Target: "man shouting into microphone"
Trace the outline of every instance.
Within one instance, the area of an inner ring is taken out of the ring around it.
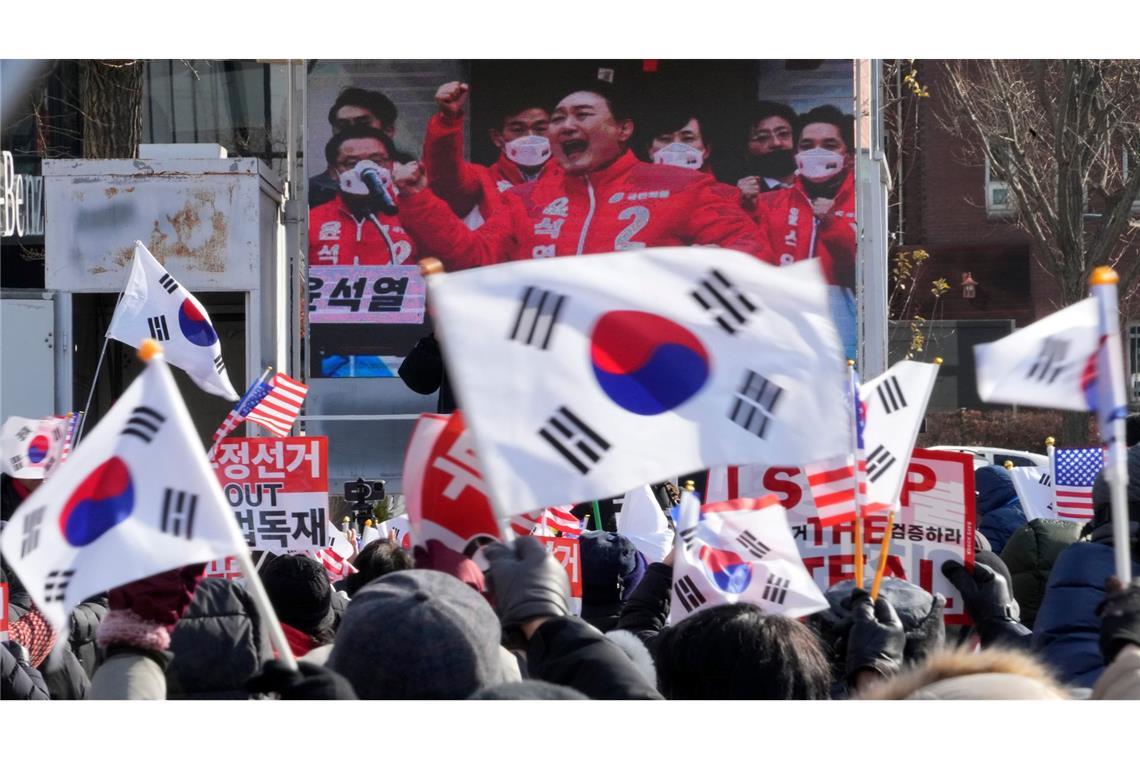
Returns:
[[[349,126],[334,135],[326,145],[326,158],[339,183],[338,192],[334,198],[310,210],[309,239],[309,263],[314,266],[353,265],[391,265],[416,263],[415,244],[401,226],[396,207],[397,192],[392,182],[394,143],[386,133],[368,126]]]

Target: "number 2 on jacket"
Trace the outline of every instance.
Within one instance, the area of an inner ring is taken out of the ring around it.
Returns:
[[[645,206],[631,206],[621,211],[618,216],[619,220],[633,219],[615,238],[614,250],[618,251],[645,248],[645,243],[632,240],[633,236],[643,229],[648,223],[650,219],[650,212]]]

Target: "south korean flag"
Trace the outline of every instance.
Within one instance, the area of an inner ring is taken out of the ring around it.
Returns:
[[[0,548],[48,620],[60,631],[73,607],[94,594],[169,569],[248,551],[203,449],[192,422],[165,362],[159,356],[151,359],[147,367],[44,485],[34,491],[15,512],[0,538]]]
[[[707,607],[740,602],[754,603],[767,613],[798,618],[827,608],[828,604],[803,564],[785,514],[776,496],[770,494],[761,499],[741,499],[700,506],[698,522],[692,523],[694,510],[682,509],[674,561],[670,624],[675,624]]]
[[[136,241],[135,252],[127,285],[112,318],[107,336],[138,348],[143,340],[151,339],[159,342],[169,363],[184,370],[199,387],[208,392],[235,401],[239,398],[230,381],[222,358],[219,338],[203,305],[170,275],[141,242]]]
[[[69,419],[65,417],[51,417],[40,419],[31,419],[13,416],[6,420],[0,433],[0,447],[3,459],[3,472],[14,478],[32,480],[45,479],[60,464],[69,432]]]
[[[985,402],[1016,404],[1077,411],[1096,409],[1096,400],[1090,392],[1095,388],[1097,376],[1097,357],[1100,346],[1100,331],[1096,298],[1090,297],[1048,316],[995,342],[974,346],[979,397]]]
[[[672,248],[510,263],[427,278],[435,319],[449,372],[474,438],[484,477],[499,515],[532,512],[549,504],[589,501],[714,465],[759,461],[793,466],[847,453],[850,409],[844,404],[842,351],[830,314],[826,284],[816,259],[787,267],[773,267],[743,253],[712,248]]]

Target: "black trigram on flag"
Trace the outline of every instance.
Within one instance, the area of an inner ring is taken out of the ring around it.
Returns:
[[[610,448],[610,444],[566,407],[562,406],[537,433],[554,448],[573,466],[584,476],[599,461],[603,453]]]
[[[509,339],[544,350],[548,348],[560,312],[567,298],[554,292],[529,286],[524,289],[519,307]]]
[[[23,455],[15,455],[9,460],[15,470],[21,470],[24,466],[23,459]]]
[[[1046,472],[1041,474],[1039,478],[1038,483],[1043,486],[1051,487],[1052,481],[1051,477],[1049,473]]]
[[[688,548],[692,543],[697,531],[697,527],[693,526],[680,532],[680,536],[685,547]]]
[[[690,613],[695,609],[706,603],[707,599],[703,596],[693,580],[687,574],[675,582],[674,589],[686,612]]]
[[[165,272],[159,280],[160,286],[170,294],[173,294],[178,287],[178,284],[172,276]]]
[[[149,444],[158,432],[166,417],[148,406],[139,406],[132,409],[132,415],[119,435],[129,435],[139,438]]]
[[[223,374],[225,370],[225,365],[223,360],[220,354],[214,360],[214,364],[219,375]]]
[[[170,339],[170,335],[165,315],[160,315],[156,317],[150,317],[147,321],[150,332],[151,338],[161,342],[166,341]]]
[[[878,445],[872,452],[867,459],[867,476],[869,481],[874,482],[879,478],[897,462],[896,457],[882,445]]]
[[[731,420],[759,438],[765,438],[769,422],[773,417],[776,405],[783,391],[780,387],[755,372],[747,371],[739,391],[735,395],[735,400],[728,416]]]
[[[746,324],[753,312],[757,311],[758,306],[733,284],[719,271],[712,269],[709,273],[690,294],[714,319],[725,332],[732,335]]]
[[[176,491],[168,488],[164,490],[161,523],[161,531],[187,539],[192,539],[197,500],[197,495],[181,491]]]
[[[22,426],[19,431],[15,435],[17,440],[22,443],[31,435],[33,431],[30,427],[26,426]]]
[[[761,559],[771,551],[770,547],[761,541],[749,531],[744,531],[737,537],[737,541],[751,554],[758,559]]]
[[[1052,384],[1060,373],[1065,369],[1064,360],[1068,352],[1070,341],[1056,338],[1047,338],[1043,343],[1040,353],[1031,366],[1026,376],[1029,380],[1040,383]]]
[[[783,605],[791,582],[790,579],[772,575],[767,578],[762,594],[762,599],[776,604]]]
[[[73,570],[66,570],[64,571],[52,571],[48,573],[45,583],[44,592],[46,602],[61,602],[65,600],[66,590],[75,571]]]
[[[887,414],[893,413],[907,407],[908,405],[897,377],[892,375],[885,381],[878,386],[876,390],[879,398]]]
[[[37,548],[41,523],[46,508],[42,507],[32,511],[26,515],[23,521],[23,531],[20,555],[22,558]]]

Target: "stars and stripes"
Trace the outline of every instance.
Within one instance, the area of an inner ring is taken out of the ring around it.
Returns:
[[[510,519],[510,526],[517,535],[528,535],[536,532],[541,533],[544,520],[547,530],[554,530],[566,537],[579,537],[583,531],[581,523],[567,507],[551,507],[544,510],[528,513],[513,515]]]
[[[1082,448],[1080,449],[1055,449],[1053,460],[1053,483],[1055,513],[1058,518],[1084,522],[1093,518],[1092,487],[1097,475],[1104,466],[1104,451],[1099,448]]]
[[[273,434],[280,437],[289,436],[308,392],[307,386],[281,373],[277,373],[267,381],[264,375],[250,387],[234,409],[229,412],[213,436],[214,446],[231,433],[244,421],[256,422],[264,426]]]

